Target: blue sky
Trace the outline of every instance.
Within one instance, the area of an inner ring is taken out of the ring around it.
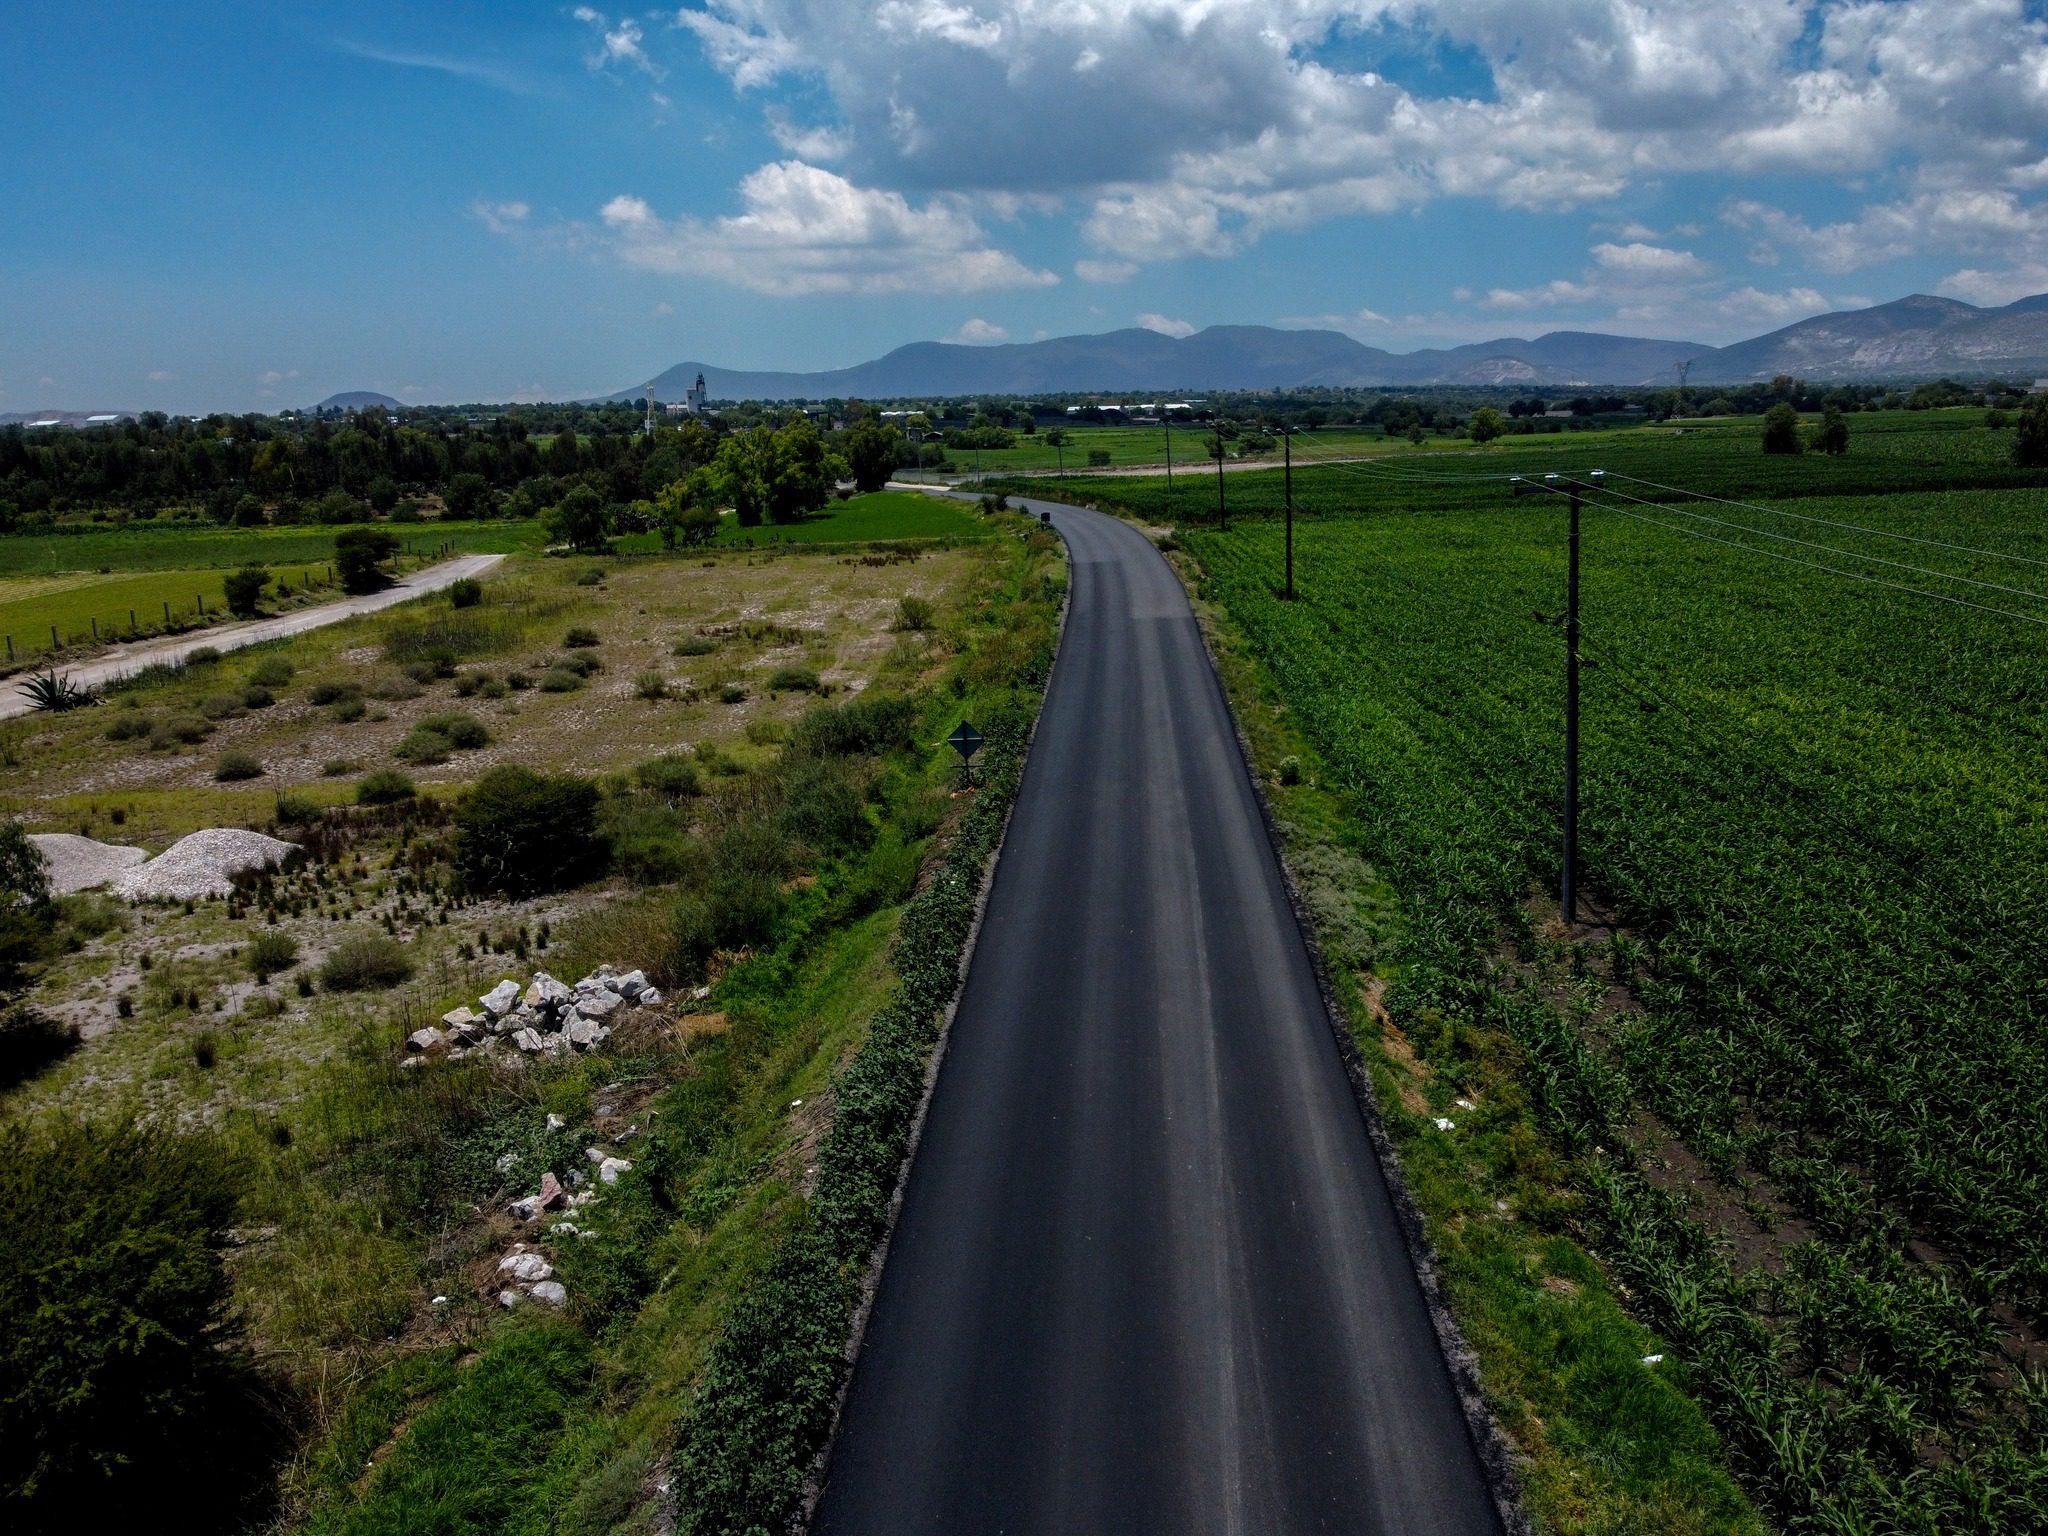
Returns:
[[[1926,290],[1996,304],[2048,287],[2048,32],[2038,0],[899,0],[699,0],[654,11],[522,3],[105,5],[41,11],[0,50],[0,135],[8,161],[0,254],[0,407],[274,408],[364,386],[419,400],[559,398],[626,387],[685,357],[749,369],[837,367],[915,339],[1014,340],[1143,324],[1173,332],[1220,322],[1334,326],[1390,350],[1576,327],[1725,343],[1822,311]]]

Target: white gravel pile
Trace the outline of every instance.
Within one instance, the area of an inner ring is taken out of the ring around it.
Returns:
[[[150,857],[145,849],[136,847],[105,844],[75,833],[40,833],[29,835],[29,841],[42,853],[52,895],[66,895],[109,884]]]
[[[281,864],[299,849],[295,844],[244,829],[205,829],[183,838],[156,857],[122,875],[114,889],[131,900],[186,900],[225,896],[231,892],[233,875]]]

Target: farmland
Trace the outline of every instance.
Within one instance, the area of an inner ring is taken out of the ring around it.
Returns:
[[[1175,526],[1192,576],[1250,662],[1253,691],[1299,739],[1306,779],[1342,806],[1331,831],[1387,888],[1362,990],[1387,1008],[1378,1077],[1414,1167],[1461,1186],[1437,1236],[1459,1273],[1467,1222],[1510,1193],[1533,1248],[1571,1234],[1585,1241],[1721,1434],[1725,1454],[1759,1504],[1788,1530],[2033,1531],[2048,1500],[2048,1394],[2039,1326],[2048,1314],[2047,970],[2035,915],[2048,894],[2048,686],[2039,661],[2048,606],[2048,495],[1970,415],[1894,419],[1859,418],[1847,458],[1762,459],[1753,423],[1488,450],[1421,469],[1297,468],[1297,602],[1281,602],[1280,476],[1232,476],[1230,531],[1213,528],[1213,483],[1166,493],[1159,481],[1070,480],[1073,497]],[[1508,496],[1505,480],[1425,477],[1589,469],[1611,471],[1585,512],[1581,873],[1592,920],[1568,931],[1558,920],[1562,655],[1563,499]],[[1485,1363],[1519,1308],[1474,1266],[1461,1295]],[[1558,1160],[1558,1201],[1541,1211],[1527,1187],[1530,1129]],[[1769,505],[1747,509],[1692,502],[1621,475]]]

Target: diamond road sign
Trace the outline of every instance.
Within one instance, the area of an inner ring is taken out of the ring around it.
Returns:
[[[960,755],[964,760],[970,760],[984,743],[984,737],[973,724],[963,721],[948,738],[948,742]]]

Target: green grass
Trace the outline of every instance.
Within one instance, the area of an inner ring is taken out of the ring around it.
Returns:
[[[1130,427],[1078,425],[1065,428],[1069,441],[1057,449],[1044,440],[1050,425],[1043,424],[1034,436],[1019,436],[1013,448],[980,450],[979,467],[989,475],[1008,470],[1055,470],[1063,464],[1068,471],[1087,469],[1091,450],[1110,453],[1110,468],[1165,464],[1170,450],[1165,426]],[[1319,452],[1391,451],[1411,452],[1405,439],[1390,440],[1376,429],[1332,425],[1313,434]],[[1195,468],[1206,462],[1203,443],[1210,431],[1206,425],[1176,421],[1172,428],[1170,453],[1174,465]],[[974,449],[956,448],[948,451],[957,471],[974,472],[978,463]]]
[[[1459,1141],[1408,1136],[1408,1163],[1445,1230],[1486,1220],[1486,1195],[1537,1208],[1537,1236],[1583,1233],[1719,1430],[1750,1491],[1779,1521],[1796,1528],[2028,1530],[2048,1495],[2039,1416],[2004,1368],[2014,1323],[2048,1307],[2048,1243],[2038,1218],[2048,1150],[2036,1085],[2048,1078],[2048,969],[2022,915],[2048,899],[2048,718],[2038,681],[2039,626],[1766,558],[1780,552],[2048,618],[2040,568],[1667,496],[1655,507],[1589,507],[1585,522],[1583,880],[1625,927],[1620,945],[1554,930],[1562,671],[1558,631],[1536,619],[1562,603],[1563,504],[1553,497],[1510,499],[1503,483],[1374,479],[1325,468],[1296,475],[1297,602],[1281,602],[1277,477],[1234,479],[1230,532],[1181,524],[1179,536],[1322,787],[1341,798],[1332,833],[1375,866],[1399,904],[1373,958],[1392,983],[1385,1002],[1418,1067],[1381,1082],[1398,1126],[1451,1112]],[[1854,437],[1847,461],[1761,459],[1751,425],[1605,446],[1608,468],[1906,535],[2048,561],[2048,495],[1969,420],[1898,416]],[[1555,1401],[1558,1364],[1513,1344],[1523,1281],[1458,1230],[1448,1263],[1484,1362]],[[1154,519],[1171,514],[1158,484],[1098,481],[1085,491]],[[1801,548],[1685,518],[1686,508],[1829,546]],[[1665,1194],[1661,1162],[1696,1158],[1692,1204]],[[1516,1180],[1548,1165],[1556,1188],[1547,1216]],[[1746,543],[1742,551],[1632,519],[1624,510]],[[1546,462],[1522,448],[1482,456],[1527,474]],[[2018,590],[1989,594],[1952,578],[1992,579]],[[1402,1056],[1368,1039],[1390,1074]],[[1453,1092],[1482,1107],[1446,1112]]]
[[[831,504],[823,511],[795,524],[742,527],[730,516],[723,518],[713,548],[731,548],[911,541],[968,541],[989,538],[994,531],[969,508],[917,492],[882,491]],[[616,542],[622,552],[645,552],[660,548],[656,534],[631,535]]]
[[[43,575],[66,572],[187,570],[236,567],[253,561],[275,567],[325,566],[332,559],[336,527],[302,527],[241,529],[134,522],[123,528],[94,528],[74,533],[0,536],[0,576]],[[459,553],[509,553],[538,547],[543,537],[536,523],[510,521],[480,523],[458,522],[391,526],[408,554],[426,558],[447,542]]]
[[[232,617],[226,609],[222,569],[179,569],[110,576],[84,575],[0,580],[0,634],[11,638],[16,660],[30,659],[50,650],[54,624],[61,646],[70,647],[94,643],[96,621],[98,641],[124,640],[225,621]],[[326,582],[323,566],[272,567],[272,575],[289,583],[292,598],[339,596],[338,589]],[[263,610],[273,613],[281,604],[274,591],[266,596]]]

